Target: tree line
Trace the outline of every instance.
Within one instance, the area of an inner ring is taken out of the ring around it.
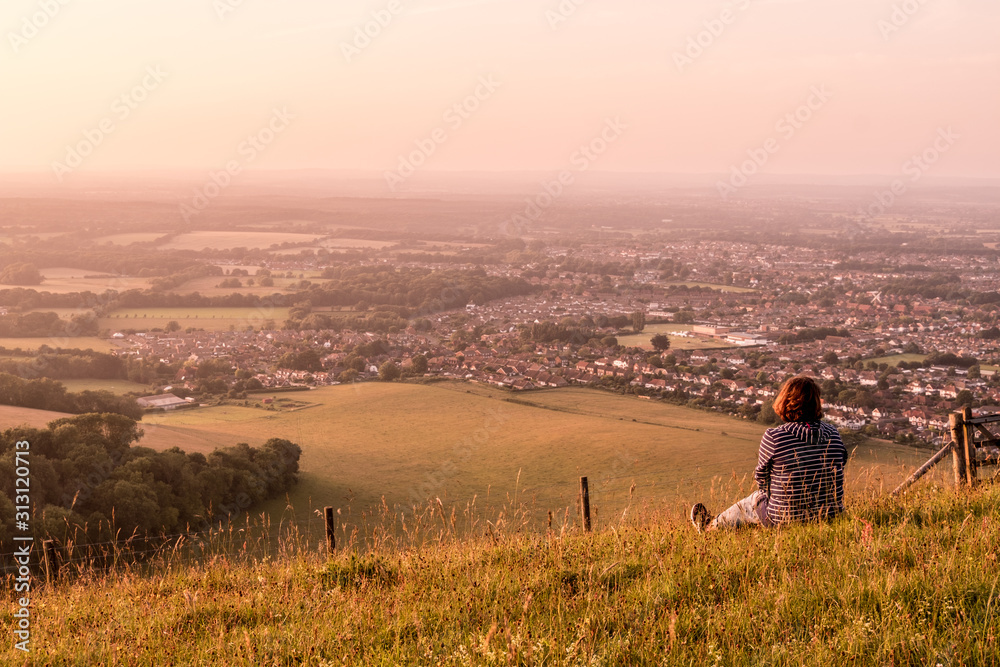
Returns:
[[[89,350],[53,348],[43,345],[30,359],[10,358],[4,359],[2,355],[23,356],[15,353],[22,351],[0,348],[0,372],[28,379],[43,377],[58,379],[126,379],[128,375],[128,364],[125,359],[109,354]]]
[[[13,533],[15,514],[15,446],[18,441],[30,442],[31,500],[35,511],[31,524],[37,537],[72,538],[79,543],[82,534],[92,540],[123,539],[133,535],[150,536],[210,528],[229,516],[287,492],[297,481],[301,448],[288,440],[273,437],[257,448],[243,443],[217,449],[209,454],[187,453],[175,447],[162,452],[135,445],[144,433],[133,419],[115,414],[87,414],[53,421],[44,430],[22,427],[0,432],[0,540],[9,545]]]
[[[21,337],[66,337],[93,336],[97,334],[99,329],[97,317],[91,312],[87,312],[76,315],[67,320],[63,320],[54,312],[29,312],[21,314],[11,314],[0,317],[0,337],[16,338]]]
[[[92,412],[112,413],[140,420],[143,412],[134,398],[116,395],[109,391],[101,390],[95,391],[87,390],[77,393],[69,392],[62,383],[48,378],[23,379],[11,374],[0,372],[0,405],[4,405],[75,414],[80,414]]]

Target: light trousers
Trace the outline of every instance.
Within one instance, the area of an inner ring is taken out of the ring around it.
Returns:
[[[753,525],[762,525],[763,523],[758,512],[758,506],[769,499],[764,492],[757,490],[747,497],[740,500],[714,518],[706,530],[730,529]]]

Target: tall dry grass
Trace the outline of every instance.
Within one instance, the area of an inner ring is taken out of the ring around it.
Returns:
[[[1000,541],[1000,490],[990,485],[963,493],[930,481],[902,498],[885,497],[873,485],[849,495],[849,513],[827,524],[699,535],[687,524],[681,502],[662,503],[630,487],[600,517],[594,533],[581,533],[575,507],[539,508],[515,492],[487,510],[479,498],[453,507],[434,501],[413,511],[384,505],[364,512],[356,527],[338,529],[338,553],[328,559],[319,517],[311,510],[277,519],[250,517],[203,537],[198,546],[179,540],[138,561],[122,557],[110,567],[77,567],[57,584],[34,594],[32,654],[26,657],[9,644],[0,650],[4,664],[503,665],[991,665],[1000,662],[996,546]],[[717,480],[704,499],[719,509],[746,490],[746,479]],[[5,622],[13,611],[13,593],[8,593]]]

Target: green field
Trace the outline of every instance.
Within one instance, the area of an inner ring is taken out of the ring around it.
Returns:
[[[130,393],[141,393],[145,395],[152,392],[151,388],[147,385],[121,380],[79,379],[67,379],[59,381],[71,392],[92,391],[108,391],[120,395]]]
[[[879,364],[884,363],[888,364],[890,366],[896,366],[900,361],[904,361],[908,363],[917,362],[923,362],[927,357],[927,355],[919,354],[898,354],[870,359],[864,361],[873,361]]]
[[[147,415],[143,421],[149,446],[204,451],[241,441],[257,446],[270,437],[287,437],[303,446],[301,483],[288,497],[295,508],[329,505],[357,510],[386,502],[391,506],[429,497],[460,506],[476,497],[480,507],[503,504],[513,492],[538,510],[573,511],[579,476],[589,476],[598,522],[621,511],[634,481],[638,498],[647,503],[679,503],[711,495],[714,481],[738,479],[740,489],[748,490],[763,426],[714,414],[584,389],[572,389],[515,395],[475,385],[444,383],[433,386],[367,383],[319,389],[293,397],[320,405],[295,412],[274,412],[253,408],[229,406]],[[852,488],[896,484],[927,455],[883,442],[857,452],[847,477]],[[270,504],[275,512],[285,507],[285,499]]]
[[[288,308],[269,308],[152,308],[122,309],[113,311],[106,317],[100,318],[100,327],[115,331],[125,329],[148,330],[154,328],[164,328],[170,321],[176,321],[182,330],[191,327],[214,331],[226,331],[232,327],[241,331],[249,325],[259,329],[266,320],[273,320],[279,326],[288,316]]]
[[[38,337],[34,338],[0,338],[0,347],[11,349],[18,348],[25,350],[36,350],[44,344],[54,348],[59,347],[73,349],[92,349],[99,352],[109,352],[118,348],[110,340],[93,337],[76,337],[72,338],[62,337]]]
[[[693,325],[677,324],[650,324],[645,327],[642,333],[618,337],[619,344],[624,346],[637,347],[652,350],[651,339],[654,335],[664,333],[670,338],[671,349],[680,350],[723,349],[735,347],[723,341],[698,337],[678,336],[670,334],[682,331],[691,331]]]
[[[143,290],[149,288],[151,281],[147,278],[107,275],[92,270],[62,267],[52,267],[41,269],[44,280],[35,290],[62,294],[89,291],[97,294],[101,294],[108,290],[115,290],[121,292],[133,289]]]
[[[263,296],[269,296],[276,293],[283,293],[289,291],[289,286],[300,282],[298,275],[305,272],[298,272],[295,278],[272,278],[274,285],[270,286],[263,286],[256,284],[257,280],[256,276],[237,276],[242,283],[243,287],[218,287],[229,276],[209,276],[197,278],[186,282],[178,288],[178,292],[187,293],[197,292],[204,296],[221,296],[236,293]],[[250,279],[254,280],[254,285],[248,285]]]
[[[10,406],[0,404],[0,430],[17,426],[25,425],[34,428],[43,428],[51,421],[72,415],[63,413]]]
[[[668,282],[667,285],[681,285],[689,287],[706,287],[723,292],[738,293],[753,293],[757,290],[736,286],[703,282],[681,281]]]
[[[279,396],[316,405],[289,412],[231,405],[146,415],[141,423],[145,436],[140,444],[162,450],[173,447],[204,453],[242,441],[257,446],[273,436],[287,438],[302,445],[301,482],[287,497],[293,508],[332,506],[343,508],[346,523],[356,526],[361,511],[386,503],[391,507],[432,497],[460,509],[473,500],[487,514],[516,498],[534,509],[536,520],[548,511],[573,514],[581,475],[589,478],[596,522],[601,525],[622,513],[634,483],[633,502],[646,507],[676,509],[698,499],[721,506],[752,490],[752,473],[763,426],[722,415],[592,390],[575,388],[514,395],[478,385],[447,383],[431,385],[365,383]],[[928,453],[875,440],[853,453],[846,480],[851,491],[875,488],[888,491],[928,457]],[[0,423],[42,425],[61,415],[0,407]],[[284,498],[270,502],[264,509],[280,515],[287,503]]]

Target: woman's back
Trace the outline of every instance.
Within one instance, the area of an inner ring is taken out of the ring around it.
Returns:
[[[756,479],[769,498],[767,514],[773,523],[782,523],[832,517],[843,511],[843,469],[847,459],[847,452],[836,428],[828,423],[816,422],[792,422],[767,430],[761,442],[758,464],[755,474]]]

